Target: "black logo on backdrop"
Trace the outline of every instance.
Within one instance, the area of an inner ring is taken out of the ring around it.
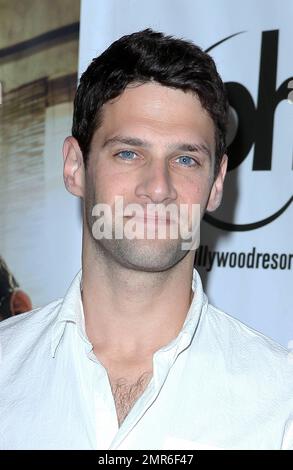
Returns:
[[[233,141],[228,148],[229,160],[228,171],[235,169],[245,160],[254,143],[254,151],[252,171],[272,171],[272,154],[274,119],[276,107],[281,101],[288,98],[288,87],[292,77],[285,80],[277,90],[276,85],[278,50],[278,30],[264,31],[262,35],[257,105],[255,106],[252,96],[245,86],[236,82],[225,82],[230,105],[235,109],[238,117],[238,125],[237,132]],[[203,217],[205,221],[218,228],[230,231],[245,231],[257,229],[274,221],[291,205],[293,195],[281,208],[267,218],[249,224],[233,224],[219,220],[208,214]],[[207,53],[224,42],[244,32],[242,31],[227,37],[208,48]]]

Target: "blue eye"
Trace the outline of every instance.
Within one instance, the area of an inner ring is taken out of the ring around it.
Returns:
[[[122,159],[127,160],[132,160],[132,156],[136,155],[135,152],[127,150],[128,151],[121,151],[116,155],[121,156]]]
[[[185,166],[193,166],[197,165],[197,164],[196,160],[191,157],[187,156],[181,156],[180,158],[179,156],[177,160],[181,159],[181,161],[184,165]]]

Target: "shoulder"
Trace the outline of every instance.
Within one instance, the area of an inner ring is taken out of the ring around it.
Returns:
[[[12,317],[5,320],[0,323],[0,341],[2,358],[14,350],[20,352],[21,349],[24,349],[31,345],[43,336],[50,332],[57,317],[60,307],[62,303],[62,299],[58,299],[43,307],[35,309]]]
[[[218,347],[218,349],[231,369],[237,369],[243,373],[247,372],[259,377],[263,376],[270,380],[279,375],[281,381],[287,380],[293,384],[293,359],[290,360],[290,354],[289,350],[270,338],[258,331],[244,324],[244,323],[219,309],[209,304],[206,317],[208,325],[208,331],[211,336],[214,347]]]

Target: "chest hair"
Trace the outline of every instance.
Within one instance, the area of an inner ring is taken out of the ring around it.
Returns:
[[[146,388],[152,376],[152,371],[147,371],[140,375],[138,379],[133,382],[121,377],[117,379],[110,379],[111,388],[115,404],[118,421],[119,426],[120,426],[128,414],[135,403],[142,394]]]

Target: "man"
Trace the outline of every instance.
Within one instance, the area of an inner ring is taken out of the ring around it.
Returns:
[[[193,218],[193,207],[200,207],[198,217],[217,208],[221,201],[226,170],[225,137],[228,107],[223,84],[210,57],[193,44],[148,29],[121,38],[91,63],[81,79],[75,100],[72,133],[64,142],[64,179],[67,190],[83,200],[83,237],[82,270],[74,280],[64,299],[58,300],[39,310],[4,322],[0,327],[3,353],[1,389],[1,419],[2,447],[9,449],[278,449],[292,445],[288,432],[293,402],[293,373],[285,349],[210,305],[203,291],[199,275],[194,267],[195,247],[183,248],[185,234],[194,234],[197,220]],[[157,236],[164,221],[167,228],[185,224],[185,230],[173,238],[170,231],[164,238],[148,237],[148,229]],[[169,208],[188,207],[186,219],[176,219],[174,209],[164,218],[147,208]],[[100,206],[111,208],[112,218],[106,208],[102,225],[97,224]],[[123,211],[117,214],[116,196],[123,198]],[[142,209],[137,214],[125,209],[132,203]]]

